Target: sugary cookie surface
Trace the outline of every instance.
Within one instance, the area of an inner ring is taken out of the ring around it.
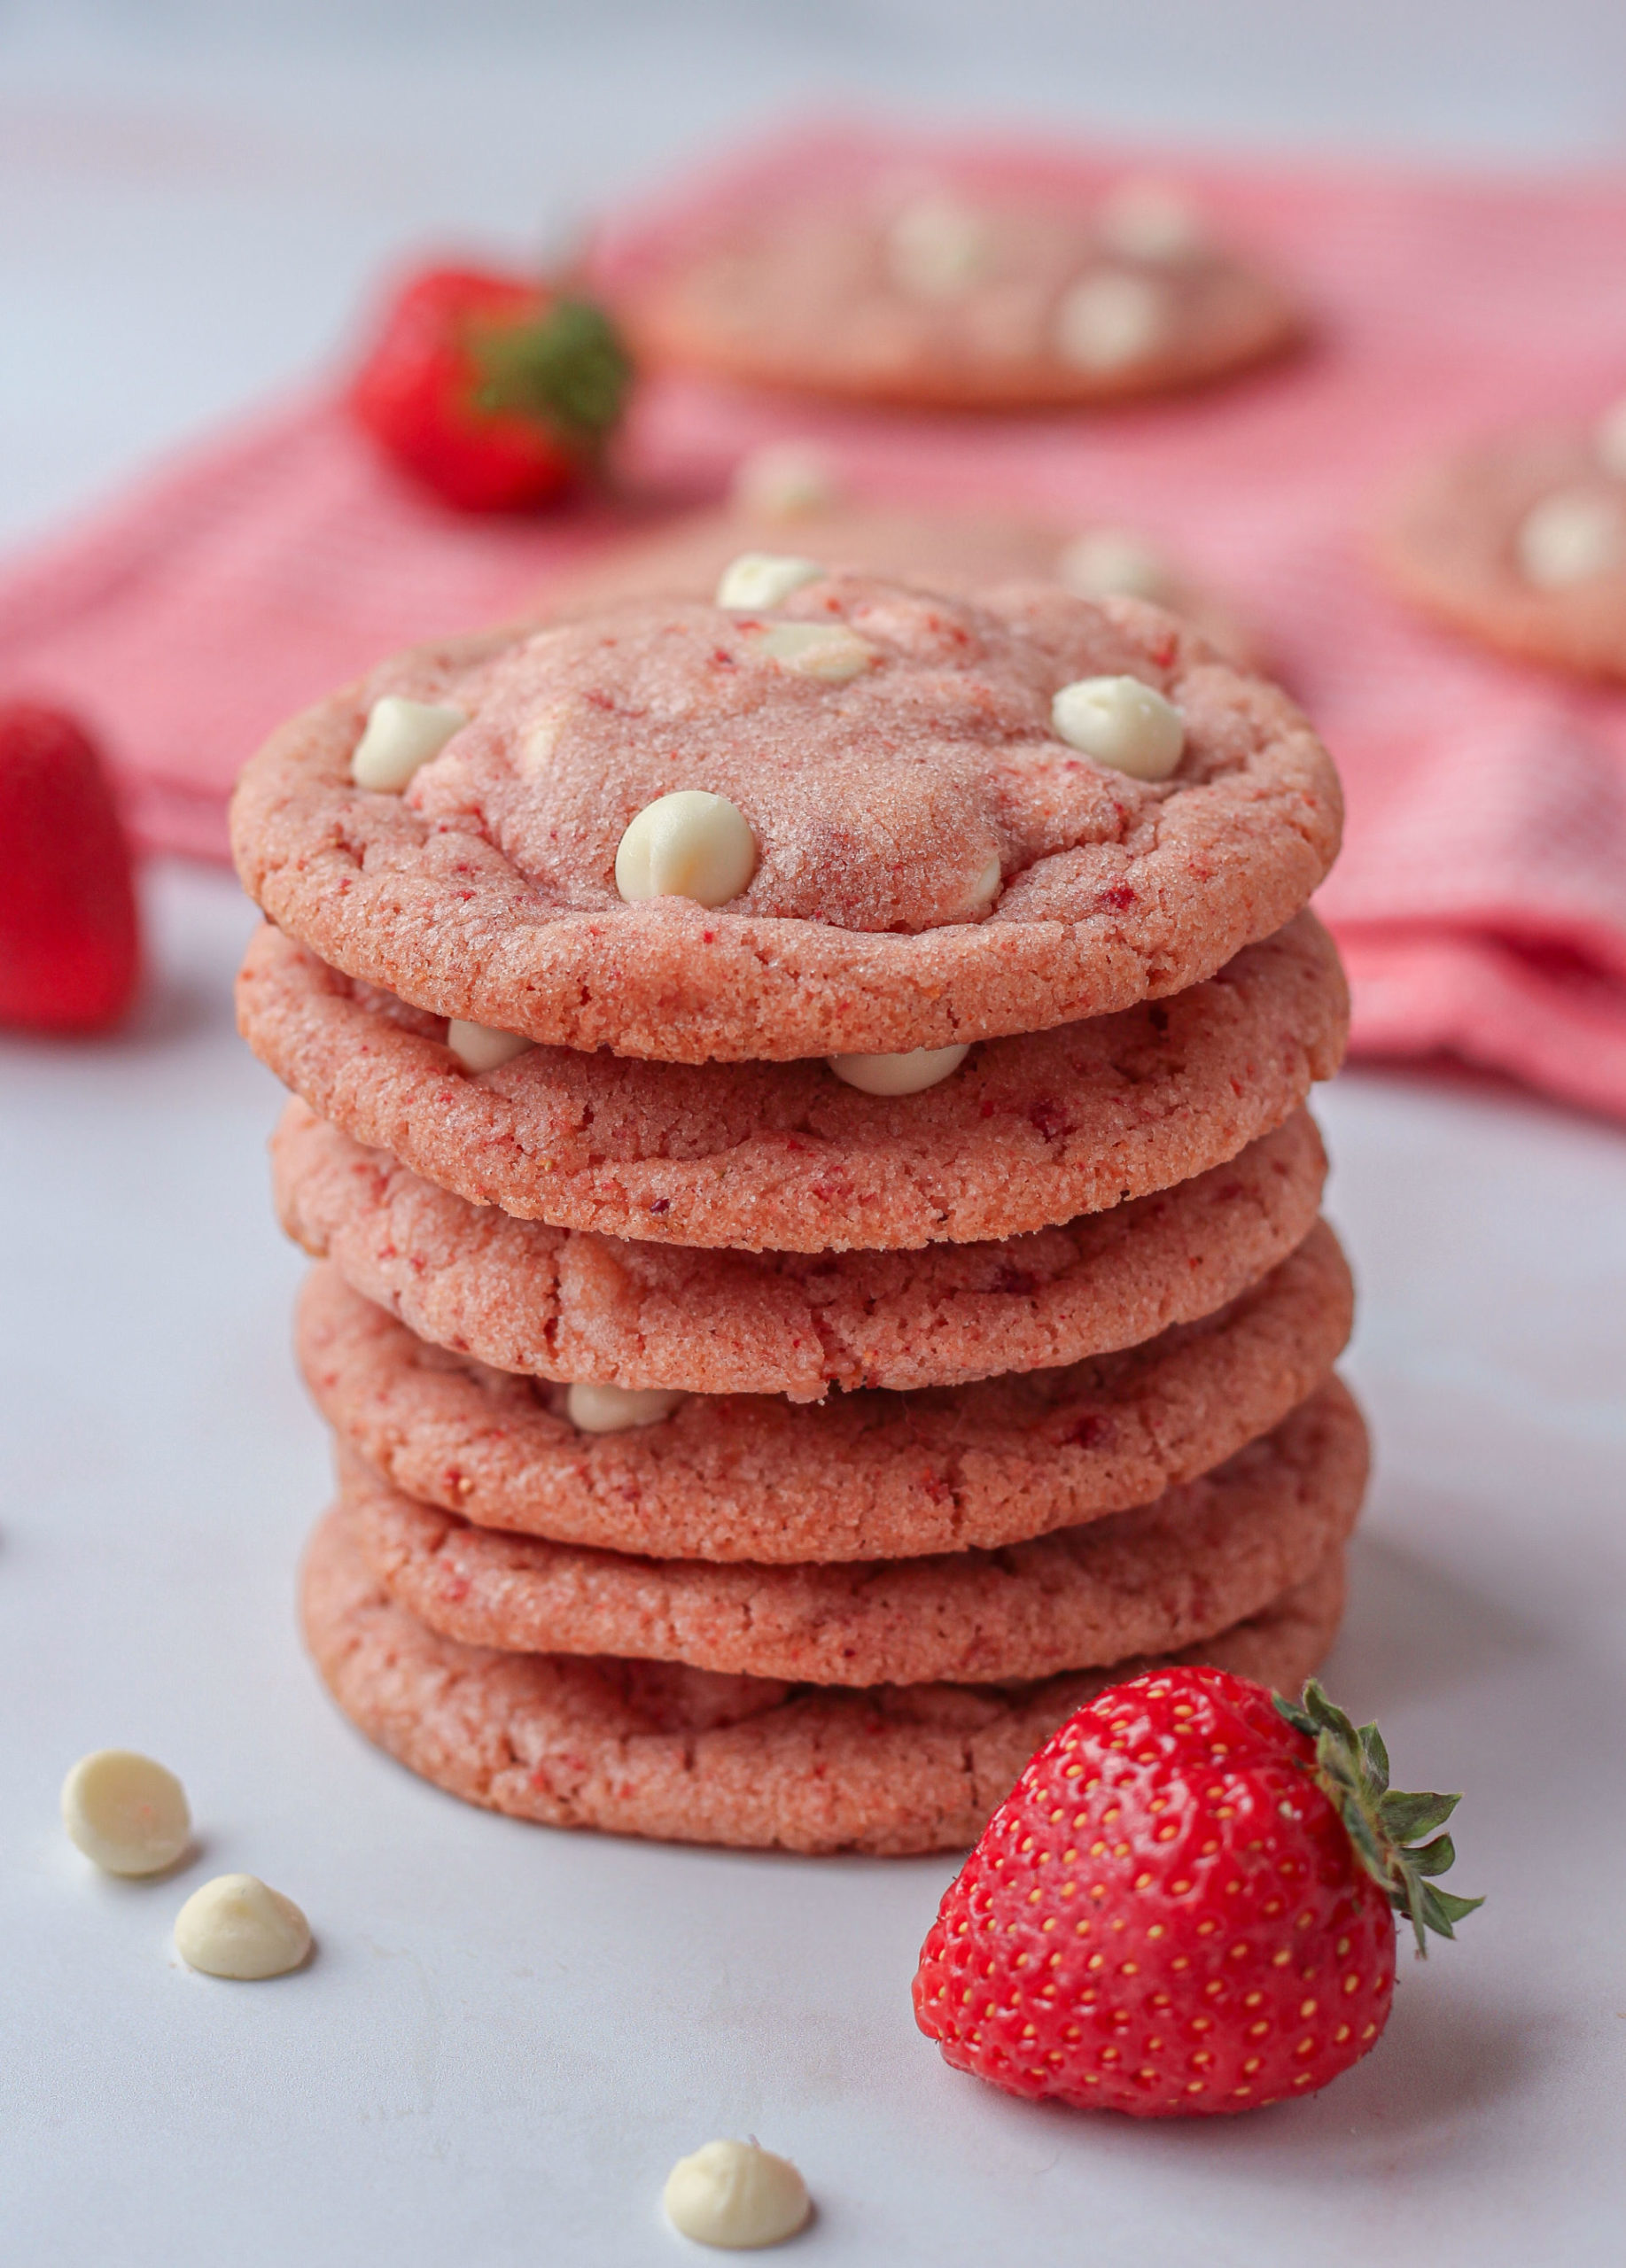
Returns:
[[[836,570],[803,582],[763,612],[662,599],[530,633],[411,654],[285,728],[246,770],[234,810],[234,842],[245,882],[279,924],[336,966],[437,1012],[555,1043],[689,1061],[936,1047],[1104,1012],[1199,980],[1299,910],[1336,853],[1341,807],[1331,765],[1298,711],[1275,688],[1223,663],[1198,636],[1155,608],[1127,598],[1096,604],[1045,585],[1008,585],[969,600]],[[470,717],[396,793],[358,787],[349,768],[370,714],[386,695]],[[1163,778],[1133,777],[1136,750],[1093,755],[1078,744],[1060,694],[1093,680],[1132,680],[1156,698]]]
[[[1052,729],[1054,696],[1069,681],[1127,673],[1165,691],[1183,658],[1172,636],[1114,625],[1077,602],[1036,588],[958,604],[856,575],[830,574],[799,583],[770,612],[668,602],[538,633],[502,657],[487,673],[476,720],[418,771],[406,792],[408,805],[429,820],[477,826],[546,900],[564,910],[605,911],[618,905],[617,851],[629,826],[661,796],[700,790],[725,798],[744,814],[757,847],[754,873],[726,902],[733,913],[909,934],[984,917],[1008,890],[1035,908],[1062,878],[1049,865],[1081,847],[1116,844],[1132,854],[1155,830],[1159,801],[1120,770],[1084,759]],[[1250,754],[1251,719],[1226,687],[1184,683],[1191,748],[1182,778],[1193,787],[1234,771]]]

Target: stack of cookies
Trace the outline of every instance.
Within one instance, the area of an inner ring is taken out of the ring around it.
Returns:
[[[407,654],[284,728],[247,768],[233,811],[238,867],[267,915],[239,980],[243,1030],[296,1096],[273,1143],[280,1215],[316,1262],[300,1302],[300,1360],[338,1444],[339,1495],[309,1547],[303,1591],[307,1642],[340,1706],[376,1743],[456,1794],[539,1821],[739,1845],[904,1852],[966,1845],[1054,1724],[1101,1685],[1173,1656],[1295,1685],[1332,1640],[1366,1458],[1360,1418],[1330,1371],[1351,1323],[1350,1275],[1318,1208],[1326,1161],[1304,1098],[1340,1060],[1347,1005],[1335,953],[1305,905],[1336,852],[1340,796],[1328,759],[1293,703],[1155,606],[1027,582],[954,595],[800,558],[754,554],[728,566],[712,603],[672,597]]]

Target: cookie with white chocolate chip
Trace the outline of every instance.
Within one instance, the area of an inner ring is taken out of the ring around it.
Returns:
[[[1392,505],[1378,535],[1379,559],[1391,583],[1412,602],[1451,625],[1518,656],[1592,678],[1626,679],[1626,396],[1593,421],[1537,427],[1505,434],[1456,454],[1417,479]]]
[[[1285,350],[1303,335],[1303,314],[1293,296],[1256,263],[1220,245],[1198,206],[1169,185],[1125,181],[1098,198],[1020,196],[945,185],[766,202],[673,248],[627,291],[619,312],[643,359],[752,384],[912,408],[1010,409],[1107,403],[1211,382]]]
[[[793,1565],[648,1558],[484,1530],[402,1495],[355,1459],[340,1456],[340,1493],[363,1552],[389,1596],[432,1630],[463,1643],[511,1651],[674,1661],[720,1673],[836,1686],[1029,1680],[1197,1643],[1256,1611],[1311,1573],[1352,1529],[1365,1486],[1368,1452],[1359,1411],[1340,1382],[1330,1379],[1278,1425],[1206,1473],[1176,1485],[1151,1502],[992,1553],[973,1548],[907,1559]]]
[[[1186,625],[1131,598],[1091,603],[1052,586],[1006,586],[968,599],[840,571],[810,572],[769,609],[650,600],[583,621],[417,650],[292,722],[245,769],[233,804],[233,843],[245,885],[279,924],[334,967],[433,1013],[555,1045],[690,1062],[914,1052],[1070,1022],[1197,983],[1299,911],[1336,855],[1342,805],[1330,759],[1288,696],[1224,661]],[[351,768],[385,697],[468,718],[398,792],[358,785]],[[1064,697],[1106,680],[1142,688],[1140,720],[1103,733]]]
[[[338,1507],[320,1525],[307,1553],[301,1596],[306,1642],[338,1706],[367,1737],[413,1770],[462,1798],[540,1823],[738,1847],[892,1854],[961,1848],[972,1843],[1039,1744],[1095,1691],[1159,1666],[1144,1658],[1028,1684],[815,1687],[617,1658],[515,1653],[467,1645],[438,1635],[391,1600],[371,1569],[347,1512]],[[1289,1692],[1317,1667],[1338,1627],[1345,1588],[1341,1547],[1313,1574],[1256,1614],[1182,1652]]]
[[[575,563],[536,594],[538,610],[555,619],[582,616],[633,599],[658,595],[702,600],[713,595],[727,568],[741,554],[793,552],[877,574],[952,589],[1032,579],[1055,580],[1081,598],[1130,596],[1149,601],[1183,617],[1240,669],[1258,669],[1258,641],[1227,598],[1191,571],[1169,545],[1136,530],[1099,522],[1070,524],[1031,512],[886,504],[844,499],[829,474],[816,486],[818,459],[788,446],[766,448],[743,461],[732,507],[684,515],[649,532],[623,537],[583,563]]]
[[[913,1055],[692,1066],[546,1047],[432,1016],[344,975],[268,924],[253,938],[237,982],[238,1026],[261,1060],[324,1120],[472,1202],[562,1226],[662,1243],[789,1251],[891,1249],[1018,1235],[1200,1174],[1284,1120],[1342,1060],[1348,998],[1332,941],[1308,911],[1209,980],[1172,997],[1041,1033]]]
[[[651,1557],[775,1565],[842,1562],[998,1548],[1112,1514],[1211,1468],[1276,1424],[1315,1387],[1344,1347],[1353,1311],[1350,1273],[1329,1229],[1313,1224],[1300,1244],[1214,1311],[1081,1362],[946,1388],[845,1393],[813,1406],[767,1394],[686,1394],[543,1382],[502,1371],[429,1343],[349,1287],[331,1264],[313,1270],[300,1301],[299,1356],[315,1401],[340,1439],[403,1493],[486,1528]],[[1152,1284],[1139,1322],[1186,1311],[1185,1287],[1165,1282],[1161,1308]],[[1211,1293],[1235,1284],[1225,1258],[1198,1252]]]

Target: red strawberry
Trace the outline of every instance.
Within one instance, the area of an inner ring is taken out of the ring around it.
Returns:
[[[1297,1705],[1230,1673],[1200,1667],[1157,1672],[1108,1690],[1081,1709],[1033,1758],[944,1899],[923,1947],[913,1992],[917,2021],[951,2063],[1015,2093],[1150,2117],[1242,2111],[1322,2086],[1368,2051],[1387,2021],[1395,1978],[1395,1908],[1410,1915],[1420,1953],[1427,1929],[1451,1937],[1453,1922],[1479,1904],[1433,1888],[1455,1857],[1449,1835],[1413,1850],[1412,1839],[1443,1824],[1458,1798],[1389,1792],[1387,1752],[1373,1725],[1357,1729],[1311,1681]]]
[[[126,1011],[135,990],[139,963],[139,938],[130,852],[99,755],[80,726],[65,714],[28,703],[0,704],[0,1024],[42,1031],[90,1032],[111,1025]]]
[[[355,416],[395,460],[446,501],[468,511],[497,510],[548,502],[595,467],[622,410],[632,372],[614,325],[597,306],[532,281],[461,268],[437,268],[409,280],[386,309],[378,335],[352,384],[350,401]]]

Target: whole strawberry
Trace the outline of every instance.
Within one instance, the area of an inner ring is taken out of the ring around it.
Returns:
[[[130,1004],[139,970],[139,937],[130,852],[101,758],[75,720],[46,706],[17,702],[0,705],[0,1025],[52,1033],[91,1033],[114,1023]]]
[[[420,273],[396,294],[350,391],[353,411],[393,460],[447,501],[471,512],[547,504],[598,467],[607,439],[622,415],[631,368],[614,327],[598,307],[528,279],[447,267]]]
[[[923,1947],[913,1992],[917,2021],[953,2064],[1015,2093],[1150,2117],[1238,2112],[1319,2088],[1369,2051],[1388,2018],[1395,1978],[1395,1908],[1409,1915],[1421,1953],[1428,1929],[1451,1938],[1453,1922],[1482,1902],[1436,1891],[1431,1880],[1454,1861],[1450,1837],[1407,1847],[1446,1821],[1458,1798],[1389,1792],[1387,1754],[1374,1726],[1357,1729],[1311,1681],[1298,1705],[1234,1674],[1199,1666],[1155,1673],[1108,1690],[1081,1709],[1033,1758],[945,1898]]]

